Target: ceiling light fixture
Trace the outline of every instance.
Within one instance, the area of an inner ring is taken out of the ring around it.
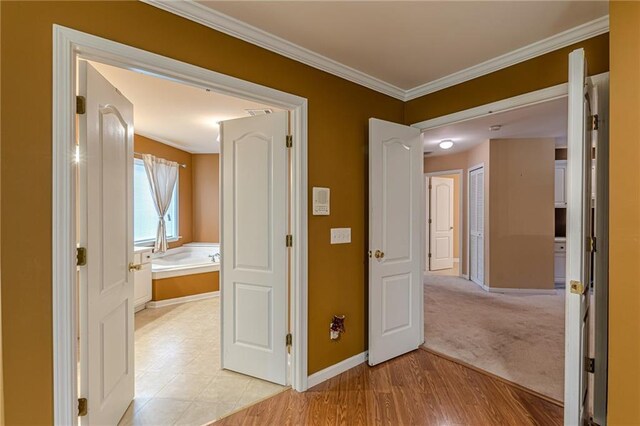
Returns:
[[[500,125],[493,125],[489,127],[490,131],[498,131],[500,130],[502,126]]]
[[[447,140],[443,140],[439,143],[439,147],[442,149],[446,150],[451,148],[454,144],[452,140],[448,139]]]

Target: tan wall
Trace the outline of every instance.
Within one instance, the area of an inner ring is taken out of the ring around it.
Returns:
[[[462,233],[462,246],[459,253],[460,263],[460,267],[463,274],[468,274],[467,267],[468,223],[467,209],[468,201],[468,172],[469,168],[480,164],[484,164],[485,177],[485,199],[488,199],[489,193],[489,141],[485,141],[471,149],[458,153],[434,157],[430,156],[424,156],[424,173],[459,170],[463,170],[462,193],[463,202],[459,210],[463,220]],[[489,284],[490,257],[489,244],[490,237],[489,232],[490,227],[489,216],[489,204],[485,202],[485,284]]]
[[[490,141],[490,194],[488,198],[490,206],[490,282],[492,288],[554,289],[554,198],[555,144],[554,139],[499,139]]]
[[[152,154],[152,155],[182,164],[186,164],[186,168],[180,167],[179,170],[179,232],[181,239],[175,242],[168,243],[170,248],[178,247],[184,244],[194,241],[192,234],[193,227],[192,222],[192,207],[194,201],[192,197],[192,154],[137,134],[134,136],[134,152]]]
[[[448,178],[453,179],[453,258],[460,258],[460,221],[460,210],[461,206],[460,199],[460,185],[461,183],[460,178],[460,174],[452,174],[448,175],[439,175],[439,177]]]
[[[219,290],[219,271],[188,275],[159,279],[152,280],[152,300],[157,301],[200,294]]]
[[[608,425],[640,425],[640,281],[640,198],[640,113],[640,2],[610,2],[611,47],[610,104],[610,226],[609,344]]]
[[[103,2],[53,2],[1,2],[1,123],[1,214],[2,326],[6,421],[12,425],[43,425],[52,423],[52,303],[51,296],[52,150],[52,24],[59,24],[195,65],[307,98],[309,103],[308,152],[308,186],[326,186],[332,189],[331,216],[309,216],[308,337],[308,367],[311,374],[366,350],[365,279],[367,177],[367,120],[372,117],[398,122],[403,119],[403,103],[397,100],[137,1]],[[337,344],[329,339],[328,326],[333,314],[345,314],[348,331]],[[331,227],[352,227],[352,244],[331,245],[328,235]],[[38,256],[23,257],[38,247]],[[29,158],[29,167],[24,166],[24,158]]]
[[[219,154],[192,154],[193,171],[192,175],[193,187],[193,240],[199,242],[219,242]]]

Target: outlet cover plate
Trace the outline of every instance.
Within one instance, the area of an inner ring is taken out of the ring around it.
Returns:
[[[331,244],[342,244],[351,243],[351,228],[331,228]]]

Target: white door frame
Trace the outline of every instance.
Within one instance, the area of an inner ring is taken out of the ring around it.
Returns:
[[[291,355],[292,375],[291,386],[298,391],[307,390],[307,165],[307,99],[202,68],[99,37],[54,24],[53,29],[52,203],[52,284],[53,338],[53,404],[55,425],[77,425],[76,318],[77,304],[76,300],[75,163],[75,118],[76,62],[79,57],[94,60],[127,69],[141,70],[157,76],[179,81],[197,87],[210,89],[217,92],[279,107],[290,111],[294,142],[291,155],[293,184],[290,214],[294,239],[291,267],[291,294],[290,309],[293,344]]]
[[[568,96],[568,82],[557,85],[457,112],[415,123],[411,125],[425,131],[478,118],[558,99]],[[598,368],[596,375],[596,381],[594,393],[596,417],[606,416],[607,382],[606,363],[599,359],[599,365],[605,364],[605,368]],[[596,184],[602,195],[599,205],[602,209],[599,220],[600,224],[599,229],[606,233],[606,224],[609,220],[608,205],[604,203],[608,200],[608,176],[599,173]],[[605,315],[601,315],[596,321],[595,334],[599,343],[598,348],[602,351],[607,342],[601,337],[607,334],[608,321]],[[589,77],[593,84],[604,88],[603,95],[608,97],[609,71]],[[608,271],[608,258],[596,257],[596,270]],[[601,120],[608,125],[608,98],[602,102],[603,109]],[[606,294],[598,293],[599,298],[595,306],[602,305],[601,309],[606,312],[607,301]],[[603,143],[608,143],[608,135],[606,126],[600,137],[606,138]],[[469,258],[468,253],[469,246],[467,241],[467,272],[469,266],[468,262]],[[603,240],[606,245],[608,236],[604,236]],[[603,280],[606,293],[607,282]],[[578,384],[572,384],[577,390]]]
[[[459,218],[458,222],[459,236],[459,253],[458,264],[459,272],[458,276],[464,277],[462,270],[462,261],[460,258],[460,252],[462,251],[464,238],[462,206],[464,199],[463,195],[464,191],[464,178],[463,169],[455,169],[451,170],[424,173],[425,179],[425,194],[426,216],[430,216],[430,206],[429,191],[427,179],[434,176],[451,175],[459,175],[459,213],[458,211]],[[426,241],[425,242],[425,251],[427,257],[428,255],[428,248],[430,232],[430,226],[425,226],[426,231],[425,234]],[[425,271],[429,271],[429,266],[428,259],[425,257]]]

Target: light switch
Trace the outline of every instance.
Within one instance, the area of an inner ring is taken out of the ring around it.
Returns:
[[[351,228],[331,228],[331,244],[342,244],[351,243]]]

